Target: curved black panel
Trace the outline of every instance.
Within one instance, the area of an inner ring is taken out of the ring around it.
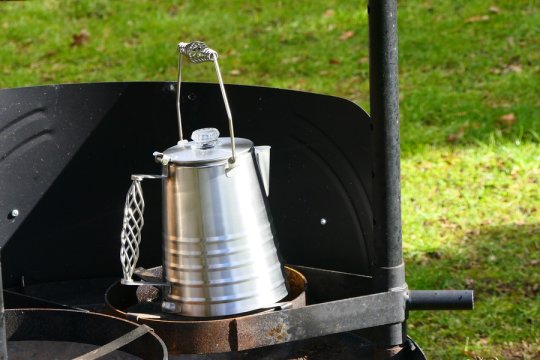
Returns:
[[[153,161],[152,152],[165,149],[177,141],[174,83],[107,83],[62,85],[0,90],[0,244],[6,244],[2,251],[6,284],[16,284],[23,275],[27,283],[121,274],[119,263],[119,241],[123,204],[132,173],[157,173],[161,170]],[[364,111],[349,101],[329,96],[268,88],[228,85],[227,89],[235,123],[236,136],[252,139],[256,145],[272,145],[270,203],[282,255],[290,263],[369,275],[372,243],[370,119]],[[218,127],[223,136],[228,136],[226,115],[218,86],[213,84],[186,83],[182,90],[182,108],[185,134],[206,126]],[[161,210],[159,182],[145,181],[144,186],[146,204],[141,266],[153,266],[161,262]],[[9,212],[19,208],[20,216],[10,219]]]

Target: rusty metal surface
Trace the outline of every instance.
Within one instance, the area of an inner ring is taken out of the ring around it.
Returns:
[[[372,360],[373,356],[373,348],[371,344],[361,337],[348,333],[336,334],[309,340],[293,342],[273,346],[254,349],[244,351],[215,354],[195,355],[171,355],[170,360],[269,360],[333,360],[357,360],[368,359]]]
[[[81,343],[95,345],[102,345],[110,342],[137,328],[138,324],[125,320],[105,315],[88,312],[56,309],[18,309],[16,310],[6,310],[6,330],[8,342],[19,341],[62,341],[74,343]],[[152,332],[148,332],[122,348],[121,350],[146,360],[167,360],[167,354],[165,346],[159,337]]]
[[[350,333],[340,333],[316,338],[249,350],[244,351],[216,354],[194,355],[174,355],[169,358],[173,360],[274,360],[278,359],[285,360],[373,360],[376,355],[377,350],[373,344],[361,336]],[[409,338],[395,358],[390,358],[393,360],[426,360],[426,356],[418,346]]]
[[[290,341],[300,340],[365,328],[402,322],[405,320],[405,301],[403,292],[388,292],[311,305],[303,308],[279,311],[262,315],[256,315],[237,318],[235,323],[238,336],[239,350],[278,344]]]
[[[107,309],[111,315],[128,318],[149,326],[153,328],[166,344],[170,354],[182,354],[215,353],[233,351],[246,347],[239,343],[236,325],[236,317],[206,319],[184,317],[161,313],[159,302],[138,302],[145,296],[140,291],[138,294],[135,287],[125,286],[116,283],[109,288],[106,294]],[[289,285],[289,295],[284,301],[290,302],[293,309],[304,307],[306,300],[305,296],[306,280],[298,271],[285,267]],[[244,317],[271,313],[271,310]]]

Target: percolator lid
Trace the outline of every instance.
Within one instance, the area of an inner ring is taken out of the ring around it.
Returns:
[[[191,137],[193,141],[184,141],[164,151],[163,155],[168,157],[170,162],[181,165],[192,166],[202,166],[217,162],[225,161],[232,157],[231,140],[229,137],[219,137],[219,131],[214,128],[203,128],[193,132]],[[253,142],[247,139],[241,138],[235,138],[236,152],[237,157],[249,151],[253,146]]]

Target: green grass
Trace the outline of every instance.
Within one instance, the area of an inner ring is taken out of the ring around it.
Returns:
[[[540,150],[537,144],[519,145],[487,145],[461,149],[440,148],[410,156],[403,163],[403,191],[404,245],[407,261],[407,281],[412,288],[425,289],[447,288],[452,289],[475,289],[476,307],[473,313],[446,312],[441,313],[413,312],[409,323],[410,335],[422,340],[433,359],[447,358],[451,359],[478,356],[502,359],[530,359],[539,357],[539,346],[537,321],[540,317],[540,298],[538,290],[540,283],[540,213],[539,208]]]
[[[539,315],[540,253],[540,7],[539,1],[438,0],[399,0],[399,8],[404,248],[410,288],[475,288],[478,306],[474,312],[412,312],[408,329],[433,359],[540,359]],[[0,2],[0,88],[52,83],[136,80],[174,80],[176,75],[176,43],[180,40],[202,39],[221,52],[220,62],[226,82],[270,86],[325,93],[348,98],[369,111],[367,23],[365,3],[354,0],[318,1],[208,1],[87,1]],[[215,81],[211,66],[186,66],[185,81]],[[79,44],[74,44],[73,36],[84,32],[90,35]]]

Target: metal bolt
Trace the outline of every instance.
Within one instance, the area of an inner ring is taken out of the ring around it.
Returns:
[[[180,313],[181,311],[181,307],[180,305],[173,302],[165,301],[162,304],[162,309],[164,312],[173,313]]]
[[[10,214],[11,217],[14,218],[18,216],[19,216],[19,210],[17,209],[13,209]]]
[[[327,220],[325,218],[321,218],[320,220],[320,224],[324,226],[327,224]]]
[[[189,99],[187,100],[194,101],[197,99],[197,95],[193,93],[189,93],[191,94],[188,94],[187,98]]]

